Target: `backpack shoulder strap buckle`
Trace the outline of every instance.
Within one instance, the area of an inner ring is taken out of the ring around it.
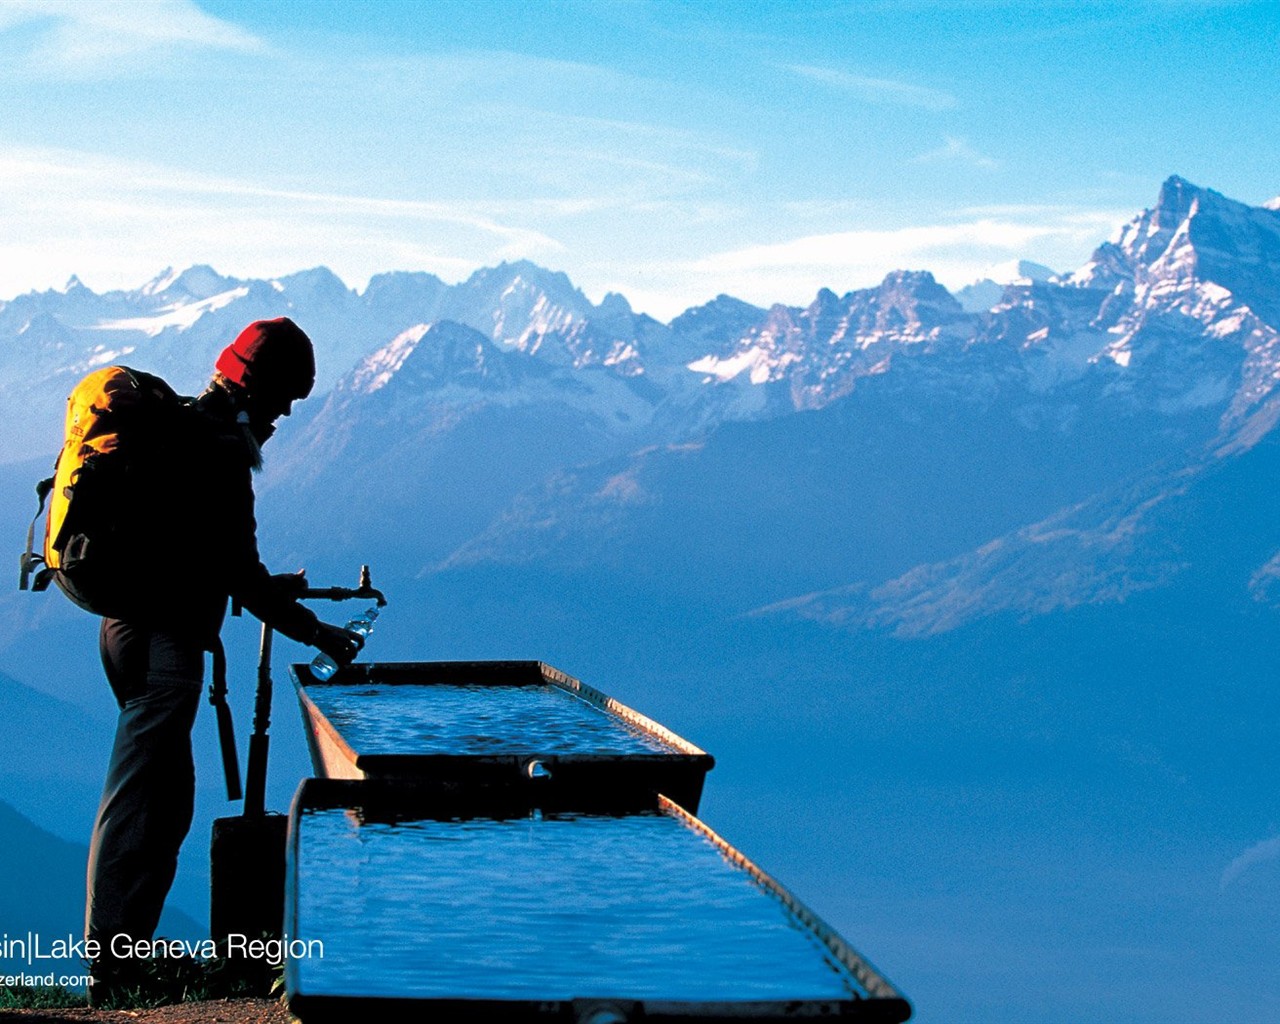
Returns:
[[[35,489],[39,500],[38,508],[27,531],[26,550],[20,555],[20,569],[19,590],[43,591],[47,588],[52,577],[53,570],[46,568],[35,573],[36,568],[46,563],[44,557],[34,552],[35,525],[44,511],[46,501],[54,483],[54,477],[49,477],[38,482]]]

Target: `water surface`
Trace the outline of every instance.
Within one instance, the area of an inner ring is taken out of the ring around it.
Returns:
[[[306,693],[358,754],[599,754],[622,755],[673,753],[673,748],[571,693],[551,685],[499,686],[440,684],[329,684],[308,686]]]
[[[324,941],[325,956],[298,962],[299,990],[310,995],[402,996],[420,998],[533,999],[560,1000],[583,997],[689,1000],[848,999],[861,991],[852,977],[773,895],[728,861],[710,841],[678,819],[657,813],[620,817],[582,815],[360,825],[354,811],[304,811],[299,832],[297,937]]]

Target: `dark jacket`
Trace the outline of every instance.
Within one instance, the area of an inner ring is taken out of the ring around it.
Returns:
[[[138,548],[151,553],[147,560],[152,571],[138,573],[143,586],[135,591],[136,619],[191,640],[207,650],[216,642],[230,597],[282,634],[307,645],[315,639],[318,621],[314,613],[291,597],[286,585],[272,578],[258,555],[252,479],[255,448],[224,393],[213,391],[183,406],[170,429],[156,441],[136,492],[141,502],[133,517],[139,532]]]

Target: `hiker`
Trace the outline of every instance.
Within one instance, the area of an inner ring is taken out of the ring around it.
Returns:
[[[219,634],[229,597],[286,637],[322,650],[340,664],[350,663],[363,644],[362,637],[321,621],[298,600],[307,584],[303,574],[271,576],[258,557],[251,472],[261,466],[261,446],[274,432],[275,421],[311,392],[315,375],[313,347],[307,335],[291,320],[283,318],[252,323],[218,357],[213,381],[199,398],[182,401],[154,447],[163,454],[130,485],[135,531],[144,544],[133,572],[119,572],[121,616],[102,618],[99,647],[107,678],[121,712],[89,852],[86,938],[99,942],[101,954],[94,963],[90,1000],[99,1001],[137,967],[111,955],[111,940],[119,934],[141,941],[152,937],[174,877],[179,849],[191,825],[195,776],[190,736],[201,694],[205,651],[221,652]]]

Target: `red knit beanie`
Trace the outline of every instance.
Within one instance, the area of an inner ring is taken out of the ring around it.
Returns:
[[[315,377],[315,364],[312,343],[306,334],[288,317],[257,321],[245,328],[230,346],[224,349],[217,359],[216,369],[223,377],[255,394],[270,394],[291,399],[304,399],[311,392]]]

